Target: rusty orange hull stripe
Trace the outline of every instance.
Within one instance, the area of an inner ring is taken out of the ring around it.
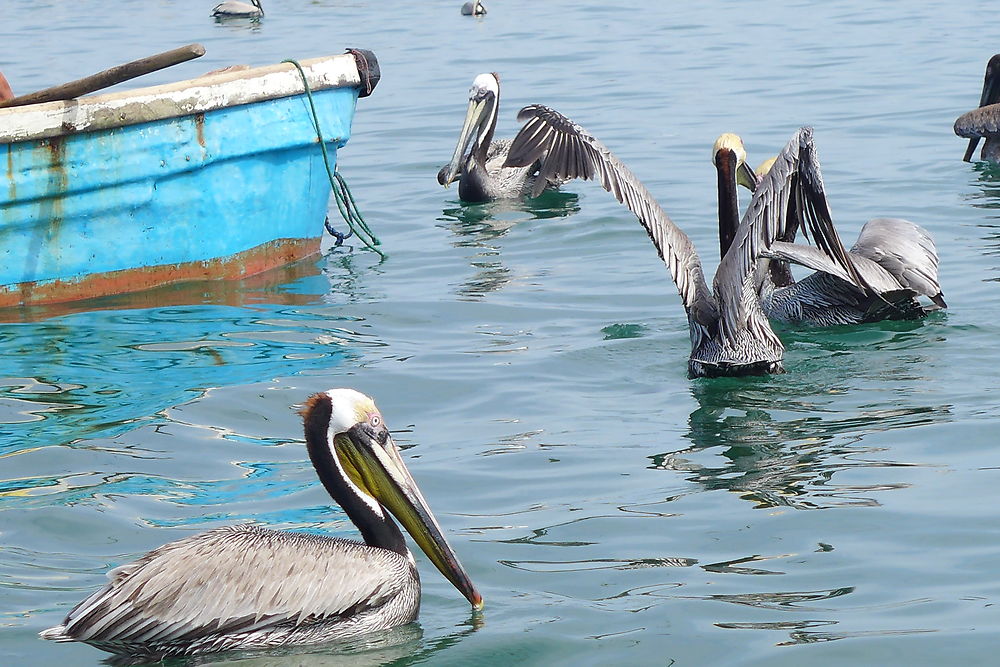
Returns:
[[[143,290],[162,285],[195,280],[231,280],[244,278],[302,259],[320,252],[320,238],[306,239],[278,239],[223,258],[91,274],[77,278],[15,284],[0,287],[0,307],[64,302]]]

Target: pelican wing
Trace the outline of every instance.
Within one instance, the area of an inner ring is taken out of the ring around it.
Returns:
[[[812,246],[775,241],[769,247],[761,250],[762,257],[789,262],[831,275],[843,281],[856,291],[863,292],[844,269],[821,250]],[[900,290],[901,285],[890,273],[876,262],[863,256],[853,258],[854,268],[871,288],[881,293]]]
[[[75,607],[53,638],[83,641],[151,643],[189,641],[202,637],[256,630],[280,624],[305,624],[351,616],[381,605],[398,593],[405,581],[406,559],[390,551],[370,549],[360,543],[308,534],[269,530],[248,524],[217,529],[164,545],[108,573],[110,583]]]
[[[976,139],[990,135],[1000,134],[1000,104],[992,104],[976,108],[960,116],[954,123],[954,133],[962,138]]]
[[[901,286],[930,298],[940,307],[946,307],[938,279],[938,258],[934,241],[925,229],[907,220],[895,218],[875,218],[866,223],[851,251],[852,255],[864,257],[877,263],[897,280]]]
[[[668,267],[688,314],[704,326],[713,326],[718,312],[707,285],[699,257],[690,239],[667,215],[639,179],[606,147],[583,128],[557,111],[542,105],[528,105],[519,112],[518,121],[526,122],[511,145],[505,166],[525,166],[539,161],[539,176],[536,182],[536,190],[548,181],[598,178],[603,188],[634,213],[648,234],[660,257]]]
[[[804,126],[797,131],[776,158],[771,168],[758,185],[738,229],[733,243],[720,264],[714,281],[715,289],[719,295],[723,334],[730,337],[747,324],[756,303],[754,289],[759,257],[779,239],[791,243],[798,228],[810,236],[820,252],[828,261],[823,264],[869,295],[874,293],[854,266],[854,261],[845,249],[833,224],[813,140],[812,129]]]

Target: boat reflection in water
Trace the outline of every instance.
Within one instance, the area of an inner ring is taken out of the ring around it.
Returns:
[[[361,354],[359,348],[381,343],[356,331],[357,318],[338,314],[322,306],[322,297],[330,289],[315,260],[288,265],[242,280],[180,283],[145,291],[76,302],[0,310],[5,366],[0,383],[0,423],[10,430],[11,438],[0,444],[0,454],[30,448],[79,442],[82,447],[96,438],[114,437],[160,419],[162,410],[196,398],[210,388],[239,385],[297,373],[300,369],[334,367]]]
[[[0,324],[12,322],[36,322],[78,313],[106,310],[126,310],[200,304],[204,305],[253,306],[257,304],[290,305],[304,305],[317,302],[327,289],[317,278],[322,275],[315,257],[235,280],[200,280],[177,283],[140,291],[89,299],[41,305],[0,308]]]

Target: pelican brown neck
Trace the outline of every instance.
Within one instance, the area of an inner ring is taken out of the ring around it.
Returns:
[[[362,496],[356,485],[351,482],[338,460],[334,445],[330,440],[329,431],[332,409],[330,398],[324,394],[317,394],[308,403],[303,413],[306,445],[313,466],[324,487],[332,498],[337,502],[360,532],[367,545],[383,548],[406,556],[408,551],[404,537],[399,528],[380,504],[369,496]]]
[[[729,148],[720,148],[715,155],[715,164],[717,172],[719,237],[720,247],[720,258],[725,257],[735,238],[739,222],[739,218],[736,171],[739,160],[735,152]]]

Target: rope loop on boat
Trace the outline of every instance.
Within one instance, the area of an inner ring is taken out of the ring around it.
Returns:
[[[331,168],[328,153],[320,127],[318,115],[314,104],[312,92],[305,73],[299,62],[294,59],[287,59],[282,61],[294,65],[300,73],[311,112],[313,123],[318,139],[329,180],[339,210],[349,229],[347,233],[339,232],[332,226],[327,218],[324,224],[327,231],[336,239],[335,246],[341,246],[346,239],[356,235],[366,247],[384,258],[385,254],[378,248],[381,243],[371,230],[358,209],[354,198],[346,182],[337,169]]]

